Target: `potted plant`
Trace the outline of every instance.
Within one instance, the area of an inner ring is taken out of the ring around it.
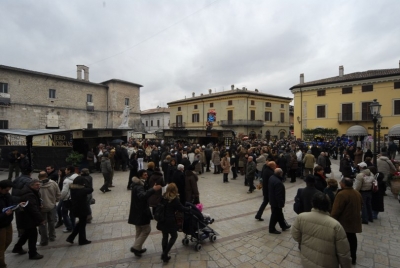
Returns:
[[[85,155],[78,153],[80,152],[75,151],[71,151],[71,153],[67,156],[66,161],[66,162],[71,164],[71,165],[75,167],[75,172],[78,173],[79,171],[79,165],[81,162],[84,156]],[[77,170],[78,168],[78,172],[76,172]]]
[[[389,174],[388,176],[388,180],[387,180],[392,192],[397,199],[399,192],[400,194],[400,172],[396,172],[392,174]]]

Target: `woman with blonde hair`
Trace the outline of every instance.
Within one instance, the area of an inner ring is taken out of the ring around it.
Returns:
[[[157,229],[161,231],[163,236],[162,239],[162,253],[161,258],[165,263],[169,261],[171,257],[168,254],[175,242],[178,236],[178,227],[175,216],[176,211],[184,212],[185,211],[189,211],[189,208],[185,208],[181,203],[179,199],[178,189],[175,183],[169,183],[161,202],[165,206],[164,213],[164,222],[157,222]]]

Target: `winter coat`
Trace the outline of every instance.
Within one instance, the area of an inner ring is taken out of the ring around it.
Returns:
[[[301,194],[300,199],[302,210],[302,212],[310,212],[312,208],[312,199],[315,193],[321,192],[315,187],[311,186],[305,186],[307,187],[303,188]]]
[[[184,165],[184,170],[186,170],[184,171],[189,170],[190,162],[188,158],[182,158],[181,164]]]
[[[228,161],[227,157],[223,157],[221,163],[221,168],[223,169],[223,173],[229,174],[230,170],[230,161]]]
[[[54,169],[53,171],[48,174],[47,174],[49,179],[54,180],[52,181],[58,182],[58,171]]]
[[[325,156],[321,155],[319,155],[317,160],[317,164],[322,167],[325,168],[326,166],[326,161]]]
[[[371,173],[369,169],[364,169],[358,174],[357,174],[353,187],[355,190],[360,191],[371,191],[372,189],[373,182],[375,181],[374,175]]]
[[[160,171],[154,171],[151,177],[149,177],[148,181],[148,185],[151,189],[155,184],[160,185],[163,187],[165,186],[163,175]],[[162,197],[162,191],[160,188],[160,190],[155,192],[154,194],[149,197],[148,202],[150,207],[156,207],[160,201]]]
[[[191,171],[190,172],[189,170],[185,172],[185,198],[187,202],[191,202],[192,203],[194,199],[199,199],[199,192],[197,183],[198,179],[197,175]]]
[[[167,179],[166,177],[163,178],[167,180],[166,181],[167,184],[170,183],[174,174],[177,169],[177,166],[173,165],[170,164],[168,167],[168,175]]]
[[[169,232],[174,232],[178,231],[178,227],[175,216],[175,212],[180,211],[180,212],[189,211],[189,208],[185,208],[181,203],[178,196],[170,201],[164,198],[161,202],[162,202],[166,205],[165,210],[165,219],[162,223],[158,221],[156,228],[159,230]]]
[[[13,219],[14,213],[9,214],[11,215],[6,215],[6,213],[1,213],[2,209],[5,208],[18,204],[15,202],[16,200],[15,196],[14,198],[8,193],[6,194],[0,194],[0,228],[2,228],[6,227],[10,225]]]
[[[263,189],[262,187],[263,195],[263,196],[268,198],[269,194],[268,189],[269,178],[273,175],[274,175],[274,170],[265,164],[264,165],[261,172],[262,183]]]
[[[361,194],[357,191],[352,188],[345,188],[337,193],[332,209],[331,214],[332,217],[339,221],[345,230],[345,232],[352,233],[361,233],[362,231],[361,219],[360,215],[363,202]]]
[[[274,174],[269,179],[268,187],[269,193],[269,200],[271,207],[274,207],[283,208],[285,204],[285,187],[282,182],[282,178],[281,178]]]
[[[202,164],[203,158],[202,160],[202,156],[199,152],[199,154],[196,154],[194,159],[196,160],[194,161],[198,161],[195,165],[195,171],[198,173],[202,171]]]
[[[80,175],[85,178],[87,180],[88,184],[88,187],[89,185],[92,189],[93,187],[93,179],[90,175],[84,174]]]
[[[150,224],[151,219],[153,219],[148,203],[148,200],[151,195],[155,193],[155,189],[151,188],[145,191],[144,186],[144,181],[136,177],[133,177],[132,181],[131,200],[129,216],[128,223],[131,224],[141,226]]]
[[[354,154],[354,165],[356,165],[362,162],[363,151],[361,150],[357,150]]]
[[[340,162],[340,171],[344,177],[351,177],[353,174],[351,160],[346,157],[344,157]]]
[[[304,168],[313,169],[314,167],[315,162],[315,158],[313,154],[307,153],[304,157],[303,161],[304,165]]]
[[[298,163],[296,155],[293,155],[291,158],[289,167],[290,167],[291,170],[297,170],[298,168]]]
[[[313,208],[310,212],[302,213],[296,217],[291,229],[293,239],[299,243],[303,268],[304,267],[311,268],[315,267],[336,268],[340,266],[346,268],[351,267],[350,249],[345,230],[338,221],[329,216],[329,212],[324,212]]]
[[[377,160],[377,167],[378,171],[383,173],[385,175],[383,181],[385,181],[386,182],[388,178],[388,175],[396,171],[396,169],[392,162],[391,162],[387,156],[380,156]]]
[[[267,154],[261,154],[256,160],[256,166],[257,170],[261,171],[262,170],[264,165],[265,165]]]
[[[169,161],[165,159],[164,159],[161,164],[161,168],[164,175],[166,181],[167,181],[168,173],[168,168],[170,161]]]
[[[56,182],[52,180],[49,180],[43,184],[43,180],[39,191],[41,195],[41,197],[43,201],[42,203],[43,207],[41,208],[41,212],[48,212],[55,208],[56,204],[60,199],[61,194],[58,186]]]
[[[220,162],[220,159],[221,161],[219,154],[219,152],[218,151],[214,151],[212,154],[212,158],[211,160],[215,166],[222,164]]]
[[[280,168],[285,172],[287,171],[287,161],[285,157],[286,156],[282,156],[278,158],[276,162],[276,163],[279,167]]]
[[[246,173],[246,178],[250,180],[253,180],[255,177],[256,167],[256,163],[255,165],[254,161],[250,161],[252,162],[247,162]]]
[[[23,208],[23,210],[16,212],[16,221],[18,229],[30,229],[35,228],[41,224],[44,220],[40,212],[40,208],[41,204],[39,191],[35,191],[28,186],[26,186],[21,190],[20,202],[29,202],[27,206]]]
[[[378,191],[376,192],[372,192],[372,199],[371,201],[372,205],[372,209],[373,211],[384,212],[384,195],[387,187],[386,182],[383,181],[378,179]]]
[[[84,217],[90,214],[90,211],[87,205],[87,196],[93,192],[93,188],[89,186],[85,186],[71,183],[69,186],[71,194],[71,200],[72,204],[71,207],[71,211],[75,217]]]
[[[104,174],[108,174],[112,173],[113,169],[111,164],[111,160],[107,157],[104,157],[104,155],[101,160],[101,172]]]
[[[327,186],[326,178],[322,176],[317,173],[314,173],[315,181],[315,188],[320,191],[323,192],[324,190]]]
[[[179,170],[175,170],[175,171],[172,177],[171,178],[171,182],[176,184],[179,194],[179,198],[182,204],[185,204],[186,200],[185,195],[185,173]]]
[[[63,182],[63,187],[61,193],[60,200],[64,201],[69,199],[70,197],[70,192],[69,185],[73,183],[73,181],[77,176],[78,178],[78,174],[75,174],[75,173],[65,178]]]

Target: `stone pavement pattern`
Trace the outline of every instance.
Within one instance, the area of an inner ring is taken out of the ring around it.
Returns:
[[[14,232],[13,241],[6,253],[6,261],[10,267],[58,267],[113,267],[117,268],[128,267],[142,268],[147,267],[243,267],[301,267],[301,261],[297,243],[291,238],[290,231],[286,231],[279,235],[268,234],[270,211],[269,205],[263,215],[264,221],[256,221],[254,217],[262,201],[262,191],[257,190],[251,194],[247,194],[247,187],[243,186],[243,176],[224,185],[222,175],[206,173],[199,176],[200,199],[204,206],[204,212],[209,213],[216,221],[210,225],[219,235],[216,242],[204,241],[202,250],[198,252],[194,250],[194,243],[185,246],[180,242],[184,236],[181,232],[171,252],[171,261],[164,265],[161,260],[161,234],[155,227],[155,221],[152,221],[152,231],[145,244],[147,251],[141,258],[136,258],[130,251],[135,235],[135,227],[127,223],[130,203],[130,191],[126,190],[128,172],[115,172],[114,182],[116,186],[111,192],[104,194],[97,190],[102,186],[103,179],[100,173],[92,174],[94,179],[96,204],[92,206],[94,220],[87,227],[87,237],[93,244],[83,246],[71,245],[65,241],[68,235],[61,232],[63,227],[56,229],[57,237],[55,242],[50,242],[48,246],[38,247],[38,252],[44,255],[43,259],[35,261],[29,260],[27,255],[18,255],[10,252],[17,240],[15,219],[13,224]],[[357,267],[400,267],[400,205],[388,189],[385,199],[385,212],[379,214],[379,219],[368,225],[363,225],[363,233],[358,235]],[[292,208],[297,188],[306,186],[304,182],[298,179],[296,183],[285,182],[287,199],[284,214],[289,224],[293,222],[296,216]],[[339,180],[338,161],[332,160],[333,177]],[[7,175],[2,171],[0,179],[5,179]]]

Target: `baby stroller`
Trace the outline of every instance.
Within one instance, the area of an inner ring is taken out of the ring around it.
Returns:
[[[205,218],[201,212],[197,208],[193,203],[186,202],[186,207],[190,207],[192,209],[188,212],[185,212],[183,215],[182,228],[181,228],[185,236],[182,240],[183,245],[189,245],[189,241],[194,242],[196,251],[200,251],[202,247],[201,243],[208,238],[211,242],[215,242],[218,234],[211,228],[207,225],[211,224],[215,220],[207,217]]]

